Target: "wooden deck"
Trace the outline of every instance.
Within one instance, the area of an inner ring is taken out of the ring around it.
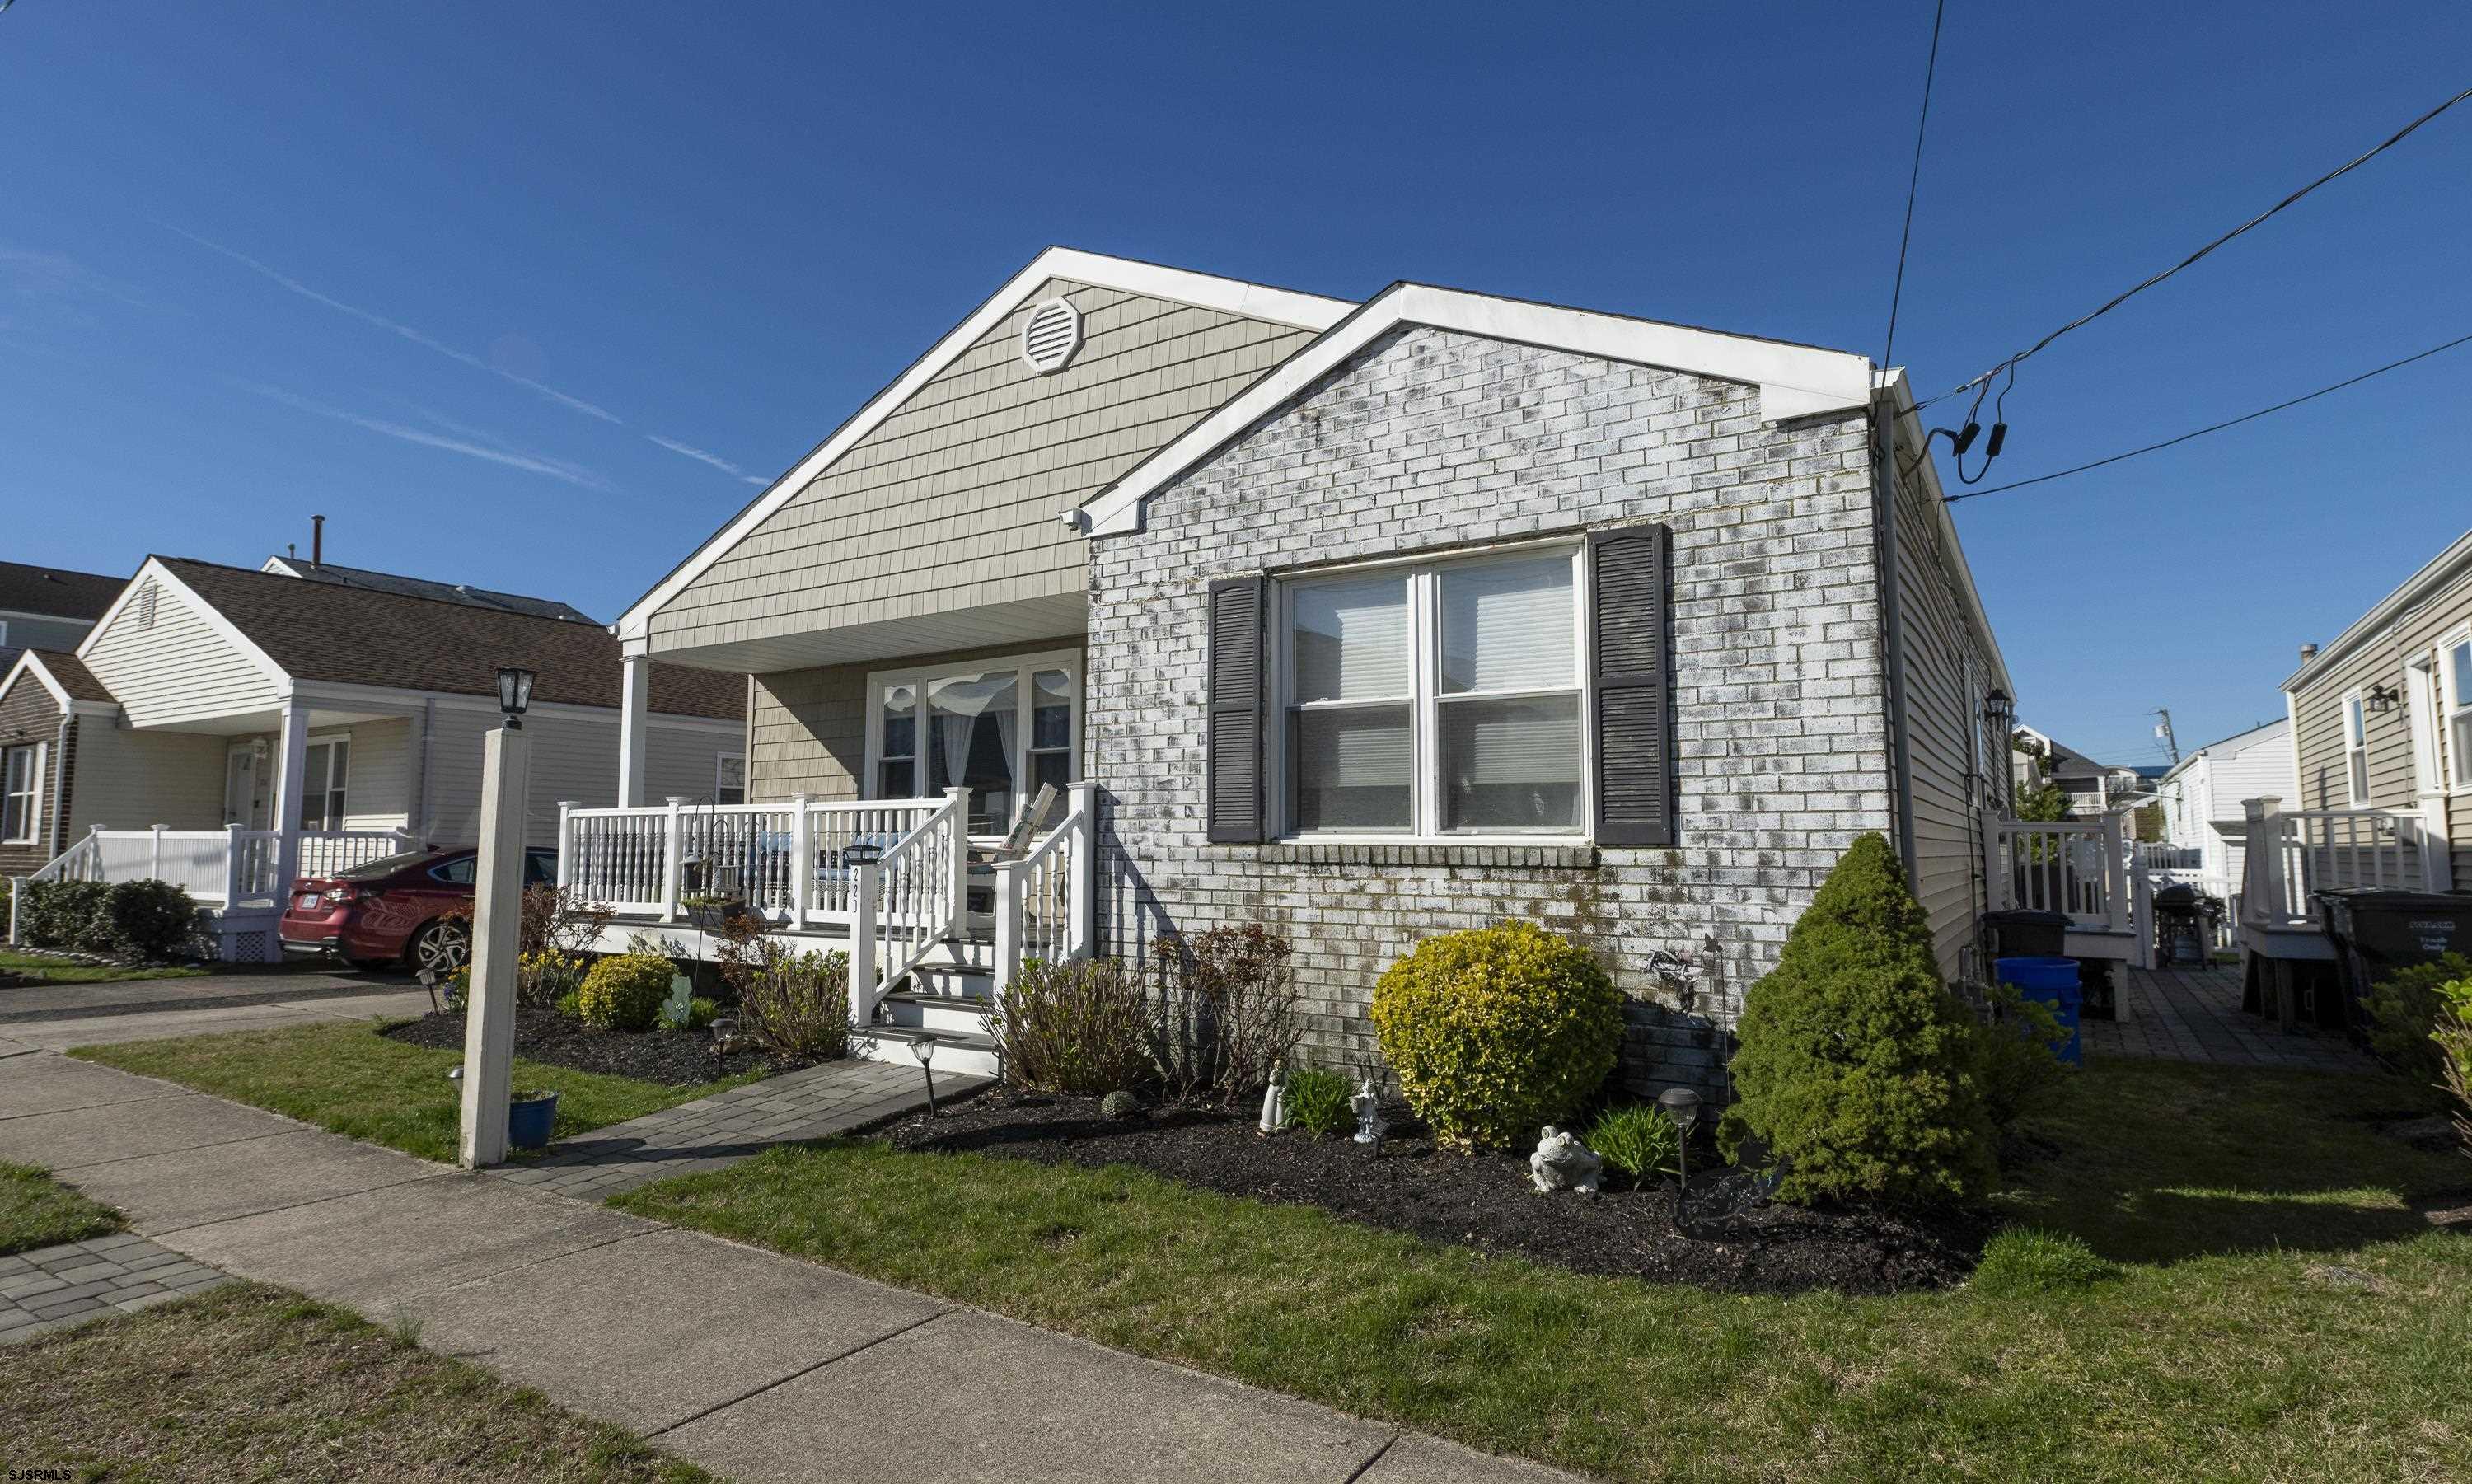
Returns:
[[[2089,1060],[2117,1056],[2182,1061],[2193,1063],[2355,1073],[2379,1072],[2378,1064],[2337,1032],[2305,1030],[2283,1034],[2270,1021],[2243,1012],[2241,972],[2236,966],[2149,970],[2122,965],[2124,1005],[2120,1021],[2084,1020],[2083,1041]]]

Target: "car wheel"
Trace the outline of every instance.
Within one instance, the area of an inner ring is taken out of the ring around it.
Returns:
[[[424,925],[414,937],[406,954],[409,965],[415,971],[433,970],[442,978],[464,965],[469,956],[469,930],[463,922],[450,920],[439,920]]]

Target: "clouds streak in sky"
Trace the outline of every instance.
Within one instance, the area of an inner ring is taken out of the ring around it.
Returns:
[[[601,474],[573,463],[516,448],[473,430],[455,425],[464,437],[451,437],[399,422],[341,409],[263,383],[240,382],[241,386],[253,394],[293,408],[414,444],[430,447],[556,479],[586,489],[605,491],[612,488]]]

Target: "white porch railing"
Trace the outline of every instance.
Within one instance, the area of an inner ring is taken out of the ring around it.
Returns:
[[[856,920],[855,872],[845,856],[853,847],[887,852],[944,804],[938,801],[818,802],[801,798],[783,803],[705,806],[676,797],[663,807],[589,807],[560,803],[559,884],[622,914],[676,920],[683,907],[701,898],[738,901],[769,922],[788,926],[850,924]]]
[[[142,830],[111,830],[98,826],[27,879],[117,882],[155,878],[179,887],[201,904],[227,907],[236,903],[276,900],[281,832],[235,826],[215,830],[172,830],[157,826]],[[295,878],[328,874],[412,848],[410,837],[398,831],[303,831],[299,836],[299,859]]]
[[[2124,932],[2131,930],[2131,898],[2118,815],[2108,813],[2100,820],[2047,823],[2000,819],[1988,823],[1985,831],[1985,871],[1990,911],[2030,910],[2064,912],[2080,930]]]
[[[2246,825],[2241,919],[2245,924],[2270,928],[2309,927],[2318,921],[2318,891],[2352,887],[2385,887],[2442,891],[2450,889],[2446,838],[2442,830],[2433,832],[2421,811],[2361,809],[2284,811],[2278,798],[2246,800]]]
[[[1094,948],[1095,828],[1092,783],[1069,784],[1067,812],[1052,831],[1019,859],[995,865],[995,989],[1000,993],[1030,960],[1059,962],[1090,956]]]
[[[866,850],[855,852],[850,873],[853,907],[848,975],[852,1024],[868,1025],[881,999],[937,945],[961,933],[966,901],[969,842],[967,832],[970,789],[949,788],[944,802],[873,860]]]

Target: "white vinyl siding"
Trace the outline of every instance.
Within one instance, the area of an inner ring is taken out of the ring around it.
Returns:
[[[170,829],[190,830],[222,828],[226,760],[231,737],[218,734],[135,730],[115,727],[107,717],[86,716],[78,720],[74,764],[70,777],[70,840],[82,837],[93,827],[134,829],[160,824]]]
[[[605,807],[616,803],[618,720],[548,714],[535,710],[525,717],[525,730],[532,744],[525,832],[527,845],[555,846],[559,801]],[[425,839],[449,849],[477,843],[485,737],[501,721],[494,711],[440,707],[434,729]],[[733,723],[692,724],[654,718],[649,720],[645,801],[655,805],[673,796],[709,802],[719,755],[742,751],[742,730]]]
[[[252,659],[178,593],[150,578],[156,590],[152,627],[143,624],[144,602],[126,602],[82,656],[87,667],[122,705],[131,726],[142,729],[173,726],[278,707],[282,687]]]

